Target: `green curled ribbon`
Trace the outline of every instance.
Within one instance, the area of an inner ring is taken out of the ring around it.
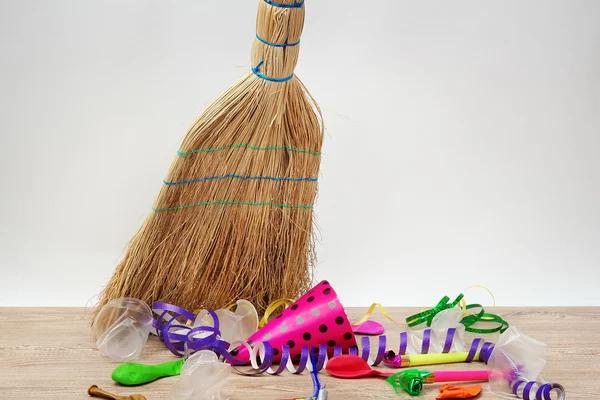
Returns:
[[[496,314],[486,313],[482,305],[478,304],[467,304],[464,309],[467,310],[479,309],[479,311],[470,313],[463,317],[460,322],[464,325],[467,332],[486,334],[498,332],[502,333],[510,326],[506,321]],[[453,302],[449,303],[450,299],[447,295],[443,297],[434,308],[415,314],[406,318],[406,322],[409,327],[414,327],[425,323],[430,327],[434,317],[441,311],[455,307],[462,301],[465,296],[461,293]],[[492,328],[481,329],[473,326],[479,322],[490,323],[497,323],[498,325]]]

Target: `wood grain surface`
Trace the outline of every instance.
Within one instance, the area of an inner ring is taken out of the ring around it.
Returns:
[[[168,388],[179,378],[169,377],[143,386],[132,388],[119,386],[110,379],[111,372],[118,364],[103,356],[96,349],[89,330],[89,311],[81,308],[0,308],[0,400],[29,399],[89,399],[86,390],[92,384],[119,395],[144,394],[148,400],[167,399]],[[562,384],[567,389],[567,399],[600,399],[600,307],[578,308],[501,308],[487,310],[500,314],[512,325],[536,339],[548,344],[549,358],[543,374],[545,380]],[[245,377],[234,373],[224,392],[231,400],[246,399],[277,399],[310,396],[312,389],[311,377],[306,373],[295,375],[285,372],[280,376]],[[358,380],[339,380],[322,372],[321,378],[329,390],[329,399],[410,399],[407,394],[397,395],[384,380],[373,378]],[[158,363],[175,359],[156,338],[151,336],[138,363]],[[385,324],[389,348],[398,350],[399,334],[406,326],[393,324],[378,314],[375,319]],[[393,318],[400,320],[420,309],[410,308],[394,308],[389,310]],[[438,393],[438,385],[428,385],[418,399],[434,399]],[[437,369],[482,368],[482,363],[441,366]],[[349,307],[347,311],[351,320],[357,320],[367,309]],[[497,398],[485,389],[478,399],[492,399]],[[484,335],[485,340],[495,342],[498,335]],[[468,334],[467,343],[475,336]]]

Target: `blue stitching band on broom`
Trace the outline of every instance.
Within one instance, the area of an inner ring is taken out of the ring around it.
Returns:
[[[278,78],[270,77],[265,75],[260,72],[260,66],[264,63],[263,59],[257,66],[252,68],[252,72],[257,76],[265,80],[273,82],[285,82],[293,78],[294,77],[294,73],[287,77],[282,78]]]
[[[244,180],[265,180],[280,181],[284,181],[303,182],[301,181],[317,182],[319,178],[303,177],[298,178],[288,177],[257,176],[249,175],[245,176],[237,174],[233,174],[229,173],[231,174],[208,176],[203,177],[185,180],[175,181],[169,181],[163,180],[164,184],[171,186],[182,184],[191,183],[221,179],[234,178]]]
[[[274,47],[292,47],[297,45],[300,44],[300,40],[294,43],[288,43],[288,39],[286,39],[286,42],[282,44],[273,43],[266,40],[262,38],[257,34],[256,33],[256,38],[263,43]]]
[[[304,0],[301,0],[299,3],[295,0],[293,4],[284,4],[275,2],[271,0],[264,0],[264,2],[272,6],[282,8],[300,8],[304,5]]]

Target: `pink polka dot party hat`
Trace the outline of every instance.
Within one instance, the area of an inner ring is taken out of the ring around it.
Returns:
[[[250,344],[261,342],[267,342],[272,346],[275,362],[280,361],[282,348],[285,344],[289,347],[292,360],[299,360],[301,356],[302,347],[318,347],[322,345],[327,345],[328,354],[332,357],[335,346],[341,347],[343,352],[347,353],[350,347],[356,347],[356,340],[352,328],[345,311],[336,293],[328,281],[322,281],[251,336],[246,340]],[[245,347],[239,347],[236,358],[242,360],[249,360],[248,351]]]

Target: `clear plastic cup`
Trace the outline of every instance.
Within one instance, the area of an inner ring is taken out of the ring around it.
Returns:
[[[171,388],[167,397],[170,400],[225,400],[222,390],[229,380],[231,372],[231,365],[219,361],[217,355],[211,351],[207,350],[200,350],[188,358],[182,367],[179,379]]]
[[[412,328],[409,330],[408,345],[407,350],[408,354],[420,354],[424,338],[425,330],[429,329],[431,333],[429,345],[429,352],[434,353],[442,353],[444,348],[449,329],[451,328],[456,329],[449,352],[465,352],[465,346],[464,340],[465,330],[465,326],[459,322],[463,319],[461,308],[456,307],[448,309],[444,310],[435,315],[429,328],[427,327]]]
[[[233,312],[227,309],[222,309],[215,311],[219,321],[220,338],[230,343],[237,341],[244,341],[258,330],[258,315],[254,306],[249,302],[245,300],[238,300],[236,303],[236,310]],[[206,311],[202,311],[198,314],[193,327],[204,326],[213,326],[214,322],[210,316]],[[195,337],[202,337],[201,333]]]
[[[93,329],[97,347],[103,355],[107,356],[115,361],[122,362],[132,361],[139,357],[151,331],[153,318],[152,311],[148,305],[140,300],[132,298],[120,298],[111,301],[102,308],[94,320]]]

